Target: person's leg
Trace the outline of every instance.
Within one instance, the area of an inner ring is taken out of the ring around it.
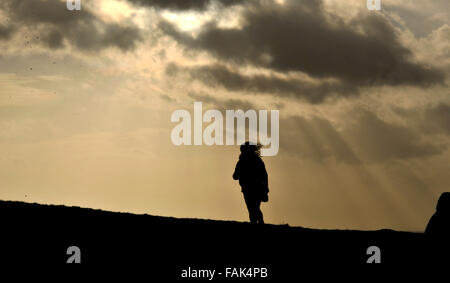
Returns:
[[[260,207],[261,201],[260,200],[256,200],[255,205],[255,210],[257,221],[258,223],[263,224],[264,224],[263,215],[261,209],[260,211]]]
[[[250,193],[248,193],[244,192],[244,198],[249,214],[249,218],[251,223],[257,223],[258,221],[258,216],[255,207],[255,203],[254,199]]]

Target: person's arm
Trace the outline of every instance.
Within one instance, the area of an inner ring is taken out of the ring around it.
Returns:
[[[240,177],[240,161],[238,161],[235,168],[234,175],[233,173],[233,178],[234,180],[238,180]]]

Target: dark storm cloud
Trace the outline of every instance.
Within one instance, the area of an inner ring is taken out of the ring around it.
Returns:
[[[266,75],[243,75],[223,65],[218,64],[192,67],[182,67],[172,63],[167,65],[166,72],[169,75],[174,76],[179,73],[187,73],[192,80],[198,80],[211,87],[221,86],[229,91],[245,91],[251,93],[263,93],[278,96],[289,96],[304,99],[312,103],[320,103],[326,98],[332,96],[350,96],[358,93],[358,89],[349,84],[340,82],[328,82],[314,83],[301,79],[291,78],[287,79]]]
[[[242,0],[186,0],[127,0],[128,2],[142,6],[153,7],[153,8],[170,10],[177,11],[193,10],[202,11],[206,10],[212,3],[218,3],[224,6],[231,6],[240,4],[244,1]]]
[[[106,23],[89,11],[87,4],[79,11],[71,11],[67,10],[65,1],[25,0],[5,0],[0,3],[0,9],[6,12],[11,21],[22,27],[27,27],[31,29],[38,29],[42,34],[41,39],[46,46],[53,49],[62,48],[65,41],[81,50],[88,51],[96,51],[110,47],[116,47],[123,51],[133,50],[138,42],[142,39],[139,29],[133,26],[114,23]]]
[[[178,30],[173,24],[164,21],[159,24],[160,28],[188,50],[203,51],[222,61],[236,65],[250,65],[267,68],[280,72],[303,72],[314,78],[333,78],[345,83],[354,85],[358,87],[382,85],[406,85],[427,86],[431,84],[444,82],[444,74],[438,70],[432,69],[410,61],[412,54],[411,50],[401,44],[394,29],[382,15],[375,13],[366,13],[347,23],[336,16],[326,13],[320,1],[286,1],[286,5],[278,5],[272,2],[255,1],[248,5],[242,14],[242,26],[238,28],[220,28],[215,21],[204,25],[196,37]]]

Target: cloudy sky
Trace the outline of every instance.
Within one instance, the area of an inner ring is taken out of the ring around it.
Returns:
[[[340,1],[336,0],[293,1],[285,0],[226,1],[222,0],[81,0],[82,11],[68,11],[64,0],[1,0],[0,5],[0,199],[81,206],[110,210],[173,216],[247,221],[247,214],[239,186],[231,177],[239,152],[237,146],[174,146],[169,136],[175,124],[169,121],[175,109],[193,110],[193,101],[200,101],[208,109],[263,109],[280,111],[280,151],[275,157],[263,157],[269,174],[270,202],[262,206],[266,222],[318,228],[371,229],[388,228],[415,231],[423,231],[441,192],[450,190],[450,94],[448,89],[450,69],[450,11],[447,0],[382,0],[382,11],[368,11],[365,0]]]

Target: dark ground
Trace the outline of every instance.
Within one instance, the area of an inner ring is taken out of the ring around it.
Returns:
[[[22,265],[51,264],[64,265],[69,257],[66,253],[68,246],[78,246],[81,251],[81,265],[145,266],[152,278],[156,276],[171,279],[181,279],[181,271],[189,267],[202,269],[213,268],[224,271],[225,267],[268,267],[269,279],[276,279],[295,276],[302,269],[309,266],[346,265],[367,265],[367,259],[371,256],[366,254],[368,246],[378,246],[381,251],[381,262],[385,264],[417,265],[436,263],[449,263],[449,256],[437,240],[428,238],[422,233],[401,232],[389,230],[367,231],[345,230],[320,230],[282,225],[255,225],[240,222],[174,218],[111,212],[82,208],[7,201],[0,201],[0,216],[2,221],[0,241],[0,259],[3,264],[18,264]]]

